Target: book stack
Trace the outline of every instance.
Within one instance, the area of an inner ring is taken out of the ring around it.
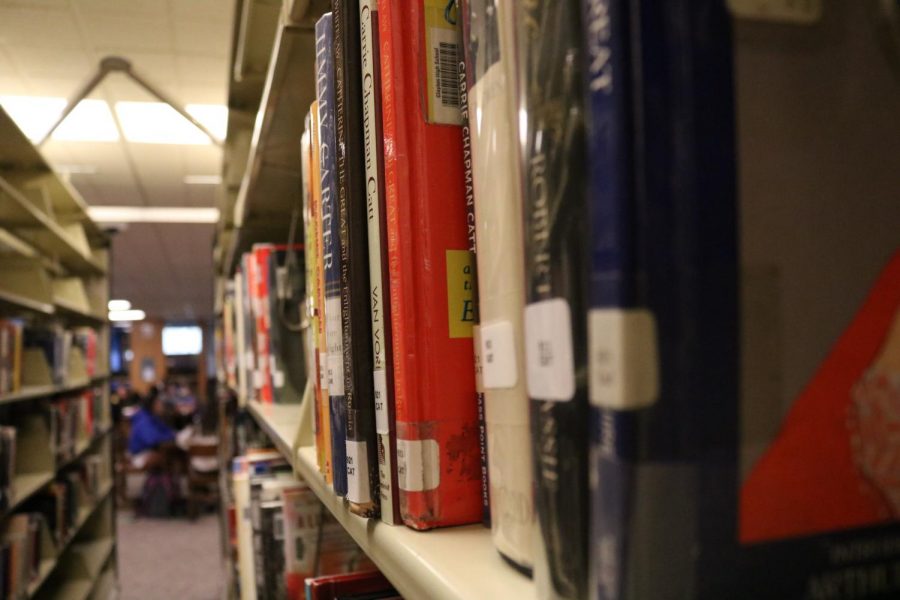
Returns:
[[[242,397],[266,403],[298,403],[301,399],[306,377],[303,346],[300,330],[301,304],[303,284],[296,262],[296,253],[302,250],[302,246],[294,245],[255,244],[249,253],[243,255],[235,293],[244,300],[235,306],[236,322],[243,330],[242,341],[239,345],[243,358],[235,367],[241,370],[240,380],[243,384]]]
[[[21,321],[14,320],[0,319],[0,395],[12,393],[18,391],[21,386],[21,382],[23,331],[23,326]]]
[[[55,481],[51,482],[45,489],[26,503],[25,510],[40,513],[51,536],[57,545],[64,543],[71,535],[77,522],[79,508],[85,492],[81,475],[76,471],[68,471],[58,475]]]
[[[325,478],[356,514],[420,530],[489,521],[496,548],[516,568],[533,576],[540,598],[620,598],[857,597],[898,594],[896,535],[900,505],[893,441],[900,363],[900,249],[882,224],[900,221],[897,202],[872,207],[877,217],[809,200],[795,214],[835,233],[851,220],[859,228],[837,249],[811,233],[794,237],[784,204],[770,199],[764,212],[737,195],[733,46],[730,18],[722,1],[513,0],[336,0],[316,25],[316,98],[306,119],[303,148],[306,248],[316,248],[316,259],[307,261],[308,314],[322,324],[308,364],[315,398],[317,461]],[[764,241],[783,230],[776,248]],[[809,258],[828,255],[827,267]]]
[[[60,326],[45,328],[26,328],[24,332],[23,344],[25,348],[40,349],[50,369],[51,380],[54,385],[62,385],[66,384],[69,355],[73,340],[73,332],[65,329]]]
[[[306,599],[311,600],[334,600],[338,599],[353,600],[399,599],[400,596],[387,579],[379,571],[360,571],[338,575],[311,577],[305,580]]]
[[[3,524],[0,533],[0,593],[3,598],[21,598],[25,596],[28,585],[37,577],[42,555],[41,540],[41,529],[44,525],[43,516],[39,513],[19,513],[9,517]]]
[[[0,510],[4,510],[11,506],[15,499],[15,489],[14,485],[16,468],[16,437],[17,433],[15,427],[5,426],[0,426]]]
[[[48,418],[50,434],[50,444],[51,450],[58,461],[69,460],[75,456],[79,442],[89,439],[93,432],[94,423],[93,416],[96,395],[94,390],[90,390],[63,397],[50,403],[48,410]]]
[[[84,357],[86,372],[88,377],[93,377],[100,374],[98,360],[99,360],[98,349],[98,338],[96,330],[88,327],[82,327],[74,330],[72,345],[80,349]]]

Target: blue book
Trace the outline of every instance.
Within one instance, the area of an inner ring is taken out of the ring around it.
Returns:
[[[589,156],[590,272],[588,322],[588,374],[591,411],[591,504],[590,593],[592,598],[734,598],[736,573],[734,558],[737,483],[734,457],[737,444],[737,244],[730,23],[723,1],[683,0],[652,4],[647,0],[582,0],[586,45],[584,79],[587,96],[587,147]]]
[[[340,224],[336,172],[335,91],[333,55],[333,21],[331,13],[325,13],[316,24],[316,86],[319,115],[320,164],[322,207],[323,256],[325,287],[325,322],[327,353],[326,369],[330,401],[331,439],[334,492],[343,497],[347,492],[346,447],[346,408],[344,390],[341,289],[341,267]]]

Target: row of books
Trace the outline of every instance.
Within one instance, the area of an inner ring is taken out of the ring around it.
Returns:
[[[87,376],[91,377],[99,373],[98,335],[95,329],[88,327],[80,327],[70,331],[60,326],[38,328],[26,327],[24,321],[17,319],[0,319],[0,394],[14,393],[20,390],[22,385],[23,349],[36,348],[41,350],[50,370],[52,383],[56,385],[65,385],[68,372],[71,348],[78,348],[84,361]]]
[[[889,433],[900,374],[900,254],[895,237],[869,234],[900,218],[897,202],[866,219],[835,201],[796,208],[779,201],[777,210],[799,223],[814,216],[822,228],[780,238],[778,247],[760,251],[788,222],[738,202],[731,22],[722,0],[625,1],[615,0],[358,1],[337,3],[316,25],[316,101],[309,111],[302,149],[309,372],[315,391],[317,456],[322,473],[356,513],[420,529],[490,520],[494,542],[503,556],[534,576],[540,597],[833,597],[897,592],[889,572],[899,504]],[[823,232],[843,231],[852,221],[857,241],[832,248]],[[765,255],[749,269],[744,259]],[[846,583],[859,572],[866,583]]]
[[[77,453],[80,444],[92,438],[102,418],[104,397],[102,387],[97,386],[89,388],[81,392],[56,399],[49,404],[47,415],[48,425],[50,434],[49,441],[51,451],[58,461],[64,461],[73,458]]]
[[[244,254],[234,282],[230,284],[225,299],[223,353],[226,381],[232,389],[239,390],[241,399],[253,398],[265,403],[300,403],[305,384],[306,374],[301,335],[302,274],[297,267],[297,254],[303,247],[299,245],[256,244],[250,252]]]
[[[88,500],[96,499],[100,491],[101,481],[108,480],[108,474],[103,473],[104,459],[99,455],[90,455],[80,464],[58,475],[56,479],[27,502],[20,511],[6,518],[0,531],[0,597],[12,599],[25,597],[28,586],[38,576],[40,564],[45,550],[42,540],[43,532],[47,532],[53,545],[58,548],[74,535],[80,509]]]
[[[304,598],[304,582],[308,576],[334,575],[373,568],[372,563],[321,503],[309,487],[295,478],[291,469],[276,451],[255,449],[234,459],[232,473],[234,505],[234,529],[231,536],[236,548],[241,600],[256,599],[291,600]]]
[[[399,600],[401,597],[386,578],[379,571],[361,571],[337,575],[327,575],[308,578],[305,580],[306,600]]]
[[[5,426],[0,426],[0,511],[6,510],[14,503],[15,495],[16,451],[16,437],[17,433],[15,427]]]
[[[39,512],[23,512],[11,516],[4,522],[0,531],[0,594],[4,598],[15,599],[24,598],[30,583],[38,576],[42,555],[42,528],[46,526],[44,515]]]

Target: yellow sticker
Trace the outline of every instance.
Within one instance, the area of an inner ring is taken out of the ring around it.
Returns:
[[[473,334],[472,330],[475,319],[474,277],[475,271],[475,264],[473,254],[467,250],[446,250],[449,338],[471,338]]]

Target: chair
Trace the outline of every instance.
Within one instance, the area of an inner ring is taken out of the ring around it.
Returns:
[[[215,505],[219,498],[219,471],[218,440],[215,436],[193,437],[188,444],[188,455],[187,508],[189,517],[195,519],[200,513],[201,504]]]

